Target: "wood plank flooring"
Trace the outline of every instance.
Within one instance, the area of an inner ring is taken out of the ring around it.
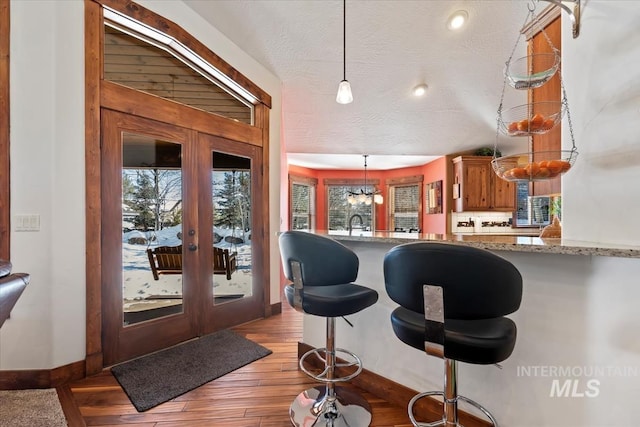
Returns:
[[[238,333],[272,350],[272,354],[183,395],[143,413],[137,412],[122,389],[109,371],[69,384],[70,391],[62,401],[70,426],[177,427],[291,427],[288,412],[289,405],[300,392],[317,384],[297,368],[297,344],[302,338],[302,315],[283,303],[283,309],[281,314],[233,328]],[[393,405],[369,393],[360,391],[372,406],[373,418],[371,427],[411,427],[405,408]]]

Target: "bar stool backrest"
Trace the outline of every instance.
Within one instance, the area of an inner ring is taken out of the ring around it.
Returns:
[[[391,299],[403,307],[415,312],[424,313],[423,285],[436,285],[443,287],[445,318],[450,319],[472,320],[500,317],[514,312],[519,308],[522,296],[522,278],[518,270],[507,260],[486,250],[462,245],[427,242],[417,242],[400,245],[390,250],[385,256],[383,264],[386,290]]]
[[[329,238],[299,231],[286,231],[279,236],[279,243],[285,276],[291,281],[294,281],[292,266],[291,262],[299,262],[301,267],[303,286],[321,286],[351,283],[355,281],[358,273],[359,263],[357,255],[347,247]]]

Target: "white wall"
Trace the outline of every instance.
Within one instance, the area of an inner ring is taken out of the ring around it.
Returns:
[[[563,236],[571,239],[640,245],[640,227],[635,226],[634,219],[640,212],[640,187],[637,183],[640,176],[640,34],[638,27],[640,16],[640,3],[635,1],[591,0],[583,2],[582,28],[578,38],[573,40],[567,15],[563,12],[563,26],[562,67],[579,156],[573,170],[564,175],[562,184],[563,202]],[[563,124],[563,148],[570,148],[569,130],[566,118]]]
[[[42,228],[37,232],[11,232],[11,259],[15,270],[31,273],[31,282],[0,334],[0,369],[28,369],[49,368],[84,359],[85,351],[85,286],[84,175],[83,2],[67,2],[33,1],[29,2],[11,1],[11,76],[11,214],[40,214]]]
[[[0,370],[29,369],[48,369],[83,360],[85,356],[85,288],[84,107],[84,2],[80,0],[60,1],[11,1],[11,214],[40,214],[42,229],[38,232],[11,232],[11,258],[15,271],[30,272],[30,284],[0,332]],[[272,96],[270,127],[270,235],[275,236],[279,228],[280,123],[280,81],[241,51],[180,1],[143,1],[143,5],[176,22]],[[279,264],[277,241],[274,236],[271,242],[271,303],[279,302]]]

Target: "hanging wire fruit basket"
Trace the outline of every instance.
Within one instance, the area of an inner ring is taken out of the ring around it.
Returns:
[[[553,77],[559,69],[560,63],[560,53],[555,47],[551,53],[537,53],[518,58],[507,62],[504,71],[505,76],[509,85],[516,89],[531,89],[541,87]]]
[[[522,105],[502,111],[498,119],[498,125],[500,130],[507,136],[527,136],[533,134],[543,134],[548,132],[561,122],[566,110],[565,105],[560,101],[541,101]]]
[[[513,182],[528,181],[542,181],[555,178],[569,171],[577,159],[578,153],[576,150],[556,150],[554,151],[543,151],[522,153],[493,159],[492,166],[497,176],[505,180]]]
[[[534,147],[534,135],[547,133],[561,123],[566,116],[571,140],[571,150],[561,150],[533,151],[500,157],[495,156],[492,160],[492,167],[497,176],[505,180],[515,182],[529,182],[542,181],[556,178],[571,170],[578,156],[566,92],[560,69],[560,55],[534,13],[535,5],[527,10],[530,10],[524,23],[531,22],[538,25],[550,48],[550,53],[533,54],[513,60],[522,33],[519,36],[508,60],[505,64],[502,93],[497,113],[496,140],[493,153],[498,152],[498,141],[501,133],[508,136],[525,136],[532,138],[529,146]],[[528,90],[537,88],[545,84],[558,73],[562,97],[560,101],[537,101],[503,110],[505,90],[508,84],[515,89]]]

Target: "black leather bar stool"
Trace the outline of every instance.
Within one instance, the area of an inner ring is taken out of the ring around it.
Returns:
[[[304,313],[326,318],[326,347],[309,351],[302,356],[299,363],[300,367],[306,374],[325,385],[308,389],[297,396],[290,408],[290,416],[293,425],[303,427],[364,427],[369,425],[371,420],[371,410],[367,401],[360,395],[343,387],[336,387],[335,383],[349,381],[362,371],[362,363],[359,357],[353,353],[335,346],[335,318],[356,313],[374,304],[378,298],[377,291],[353,283],[358,275],[359,261],[355,253],[340,243],[325,237],[298,231],[287,231],[280,235],[279,242],[285,276],[293,283],[284,288],[286,298],[291,306]],[[320,373],[315,373],[305,367],[304,361],[310,356],[323,361],[324,366]],[[341,377],[336,377],[336,368],[345,374]],[[344,362],[336,363],[336,352]]]
[[[522,278],[518,270],[508,261],[486,250],[461,245],[425,242],[416,242],[393,247],[385,256],[383,264],[386,290],[391,299],[400,305],[391,313],[391,321],[394,332],[399,339],[410,346],[445,360],[444,391],[434,391],[417,394],[409,403],[409,416],[414,426],[458,426],[457,403],[461,400],[476,407],[497,427],[497,421],[487,410],[476,402],[457,394],[457,361],[475,364],[495,364],[508,358],[512,353],[516,340],[516,324],[504,316],[515,312],[520,306],[522,295]],[[443,419],[429,423],[416,421],[412,406],[420,399],[427,396],[442,396],[444,403]]]

